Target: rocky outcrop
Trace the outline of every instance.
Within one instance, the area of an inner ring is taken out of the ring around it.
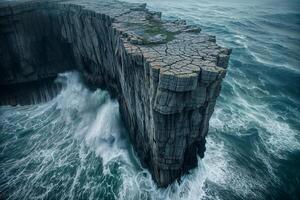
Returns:
[[[56,97],[61,90],[62,86],[59,82],[55,81],[56,77],[57,76],[54,77],[44,78],[40,80],[34,81],[30,81],[12,84],[5,85],[1,85],[0,88],[0,97],[1,95],[0,102],[0,106],[3,105],[12,105],[14,106],[18,104],[21,105],[27,105],[40,103],[49,101],[53,98]]]
[[[216,45],[215,37],[200,33],[200,28],[188,25],[183,20],[169,21],[162,21],[160,13],[147,10],[146,4],[132,4],[113,1],[82,1],[71,0],[67,1],[31,1],[23,3],[13,2],[0,3],[0,53],[1,87],[18,83],[30,82],[53,77],[60,72],[71,69],[76,69],[82,72],[85,79],[97,86],[104,86],[118,99],[120,106],[120,112],[129,131],[131,140],[143,164],[149,169],[159,186],[166,186],[197,165],[197,155],[203,157],[205,149],[205,139],[208,129],[209,120],[213,112],[217,96],[219,95],[222,80],[225,76],[229,58],[230,50]]]

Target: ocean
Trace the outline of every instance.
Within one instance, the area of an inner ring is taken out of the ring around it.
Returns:
[[[151,10],[162,11],[164,19],[186,19],[189,24],[198,24],[203,32],[216,35],[218,45],[233,48],[227,75],[223,82],[222,90],[210,122],[210,127],[207,139],[205,157],[198,160],[198,167],[182,178],[181,184],[174,183],[167,188],[157,188],[148,171],[141,166],[129,141],[126,129],[120,117],[117,101],[111,98],[107,91],[99,89],[92,91],[85,87],[76,71],[59,74],[57,81],[63,84],[63,89],[57,97],[46,103],[24,106],[0,106],[0,199],[71,199],[178,200],[209,200],[262,199],[295,200],[300,199],[300,0],[248,0],[127,0],[131,2],[146,2]]]

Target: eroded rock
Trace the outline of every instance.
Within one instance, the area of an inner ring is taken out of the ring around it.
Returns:
[[[197,155],[203,157],[205,149],[205,137],[207,133],[209,120],[213,112],[216,100],[220,92],[222,80],[225,76],[231,50],[216,45],[215,37],[200,33],[201,28],[188,25],[183,20],[169,21],[161,21],[161,13],[148,11],[145,4],[132,4],[114,1],[90,1],[71,0],[67,1],[51,1],[4,2],[0,4],[0,52],[1,86],[34,81],[55,76],[59,72],[74,69],[81,71],[86,80],[98,86],[104,86],[117,97],[120,105],[120,112],[125,123],[128,128],[131,140],[143,164],[150,170],[156,183],[160,186],[166,186],[197,165]]]

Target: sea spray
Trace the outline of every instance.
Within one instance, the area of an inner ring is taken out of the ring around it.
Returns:
[[[2,133],[5,139],[1,143],[1,156],[5,158],[1,164],[2,169],[1,190],[6,192],[12,199],[27,198],[74,198],[83,197],[94,198],[98,197],[116,199],[139,199],[143,198],[150,199],[196,199],[200,196],[204,196],[206,192],[202,190],[206,175],[204,164],[199,158],[199,167],[191,171],[191,173],[182,177],[180,184],[176,182],[165,189],[159,189],[153,181],[149,172],[141,166],[128,140],[126,131],[121,120],[118,108],[118,103],[110,98],[108,92],[99,90],[90,91],[83,85],[77,72],[70,72],[59,75],[57,81],[61,82],[63,86],[61,93],[54,99],[46,103],[35,105],[13,107],[9,106],[1,107],[1,122],[3,126]],[[20,136],[26,132],[25,141],[21,141]],[[20,153],[21,161],[15,158]],[[14,139],[4,136],[12,134]],[[29,151],[18,152],[23,148]],[[18,184],[27,184],[18,188]],[[16,151],[11,152],[12,148]],[[27,167],[31,170],[26,171]]]

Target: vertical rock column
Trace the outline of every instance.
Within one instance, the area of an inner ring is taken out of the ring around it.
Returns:
[[[176,73],[176,71],[167,71],[161,70],[159,74],[159,78],[157,90],[154,103],[153,116],[153,140],[151,141],[153,148],[152,153],[154,176],[160,185],[165,186],[189,170],[197,165],[197,154],[203,157],[205,149],[205,137],[207,133],[209,120],[212,114],[216,99],[219,94],[221,85],[221,81],[225,74],[225,70],[218,67],[201,68],[201,67],[187,73]]]
[[[230,50],[218,46],[213,36],[200,33],[200,29],[188,25],[183,21],[165,22],[160,19],[161,13],[147,11],[145,4],[132,4],[115,1],[84,1],[71,0],[61,1],[10,2],[7,6],[0,4],[0,25],[4,27],[0,32],[1,49],[0,56],[6,62],[0,63],[0,69],[9,78],[2,80],[1,84],[6,85],[41,80],[45,78],[54,77],[57,73],[71,69],[78,69],[89,83],[106,88],[118,99],[121,116],[128,129],[132,143],[141,161],[150,171],[156,183],[160,186],[166,186],[197,165],[197,155],[203,158],[205,149],[205,137],[208,131],[209,120],[213,112],[217,96],[219,95],[222,80],[225,76],[229,58]],[[3,49],[9,46],[9,54]]]

